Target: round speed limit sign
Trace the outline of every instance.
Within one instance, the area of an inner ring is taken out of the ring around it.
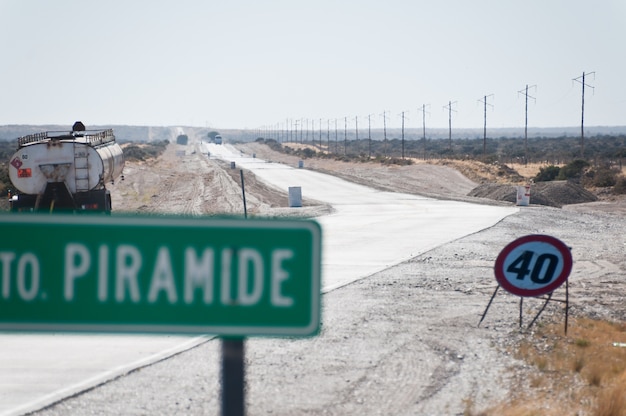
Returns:
[[[500,252],[495,264],[495,275],[498,282],[504,289],[515,295],[526,297],[540,296],[552,292],[565,282],[571,271],[573,262],[570,250],[564,243],[556,238],[545,235],[529,235],[520,238],[510,243]]]

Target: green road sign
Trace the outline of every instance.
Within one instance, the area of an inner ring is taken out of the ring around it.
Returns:
[[[230,335],[304,336],[318,333],[320,322],[321,229],[315,221],[211,219],[178,217],[134,217],[67,215],[0,215],[2,238],[0,242],[0,330],[183,333]]]

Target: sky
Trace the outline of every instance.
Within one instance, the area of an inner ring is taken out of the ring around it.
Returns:
[[[626,0],[314,0],[0,0],[0,124],[68,124],[80,119],[87,125],[116,125],[189,126],[220,128],[281,128],[297,120],[315,129],[337,120],[366,127],[369,115],[372,128],[401,126],[404,111],[406,128],[448,128],[450,113],[453,127],[482,128],[486,119],[487,127],[525,127],[526,86],[528,86],[528,127],[580,126],[582,113],[582,78],[585,73],[585,126],[626,126],[626,56],[622,44],[626,38]]]

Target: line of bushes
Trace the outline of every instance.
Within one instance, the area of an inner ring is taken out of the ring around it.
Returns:
[[[551,165],[541,168],[538,174],[534,178],[535,182],[544,182],[556,180],[569,180],[578,183],[587,188],[592,187],[604,188],[613,187],[613,193],[618,194],[626,194],[626,179],[619,168],[608,165],[593,167],[588,161],[577,159],[561,167]]]
[[[123,148],[125,160],[129,161],[131,160],[144,161],[151,158],[156,158],[160,156],[165,150],[170,141],[167,140],[162,140],[162,141],[146,143],[137,143],[135,142]]]
[[[360,162],[364,163],[369,162],[380,163],[386,165],[410,165],[414,162],[410,158],[388,157],[378,154],[373,157],[369,157],[366,153],[352,154],[342,154],[319,151],[309,147],[299,149],[295,149],[289,146],[285,146],[272,139],[268,139],[258,138],[256,142],[264,143],[273,150],[287,154],[297,156],[303,159],[317,158],[324,159],[330,159],[339,161],[354,162]]]

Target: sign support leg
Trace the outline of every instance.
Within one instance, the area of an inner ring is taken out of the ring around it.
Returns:
[[[564,332],[567,337],[568,325],[569,304],[569,279],[567,279],[565,283],[566,283],[566,290],[565,309],[565,328]]]
[[[247,213],[246,198],[244,180],[244,174],[243,170],[240,170],[241,183],[243,200],[244,214],[244,218],[248,219],[247,218]]]
[[[244,388],[245,384],[244,349],[244,338],[222,338],[222,369],[221,416],[244,416],[245,412],[245,393]]]
[[[519,312],[519,327],[522,328],[523,312],[523,297],[520,297]]]
[[[481,318],[478,324],[479,327],[480,325],[484,319],[497,293],[499,288],[500,288],[500,285],[498,285],[495,290],[491,297],[491,298]]]
[[[544,310],[548,303],[550,302],[553,292],[550,292],[547,299],[545,301],[543,305],[532,321],[529,325],[527,329],[530,329],[533,325],[540,315]]]

